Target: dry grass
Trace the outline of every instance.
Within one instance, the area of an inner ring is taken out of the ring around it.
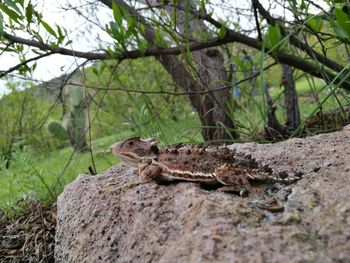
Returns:
[[[0,222],[0,262],[16,263],[21,262],[54,262],[54,241],[56,222],[56,206],[44,207],[39,203],[31,203],[25,212],[15,219],[8,219],[5,215],[1,215]]]

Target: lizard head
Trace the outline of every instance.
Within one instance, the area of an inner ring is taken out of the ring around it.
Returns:
[[[127,163],[132,166],[137,166],[137,163],[141,161],[146,158],[153,159],[157,157],[159,153],[159,149],[157,145],[156,146],[156,142],[153,138],[147,139],[142,139],[139,137],[133,137],[120,142],[115,143],[111,147],[112,153],[117,156],[123,161]]]

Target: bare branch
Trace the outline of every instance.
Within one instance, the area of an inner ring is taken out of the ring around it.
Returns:
[[[5,71],[0,71],[0,78],[1,78],[14,71],[25,65],[26,65],[31,62],[34,61],[38,60],[44,57],[52,55],[52,52],[50,52],[32,58],[24,61],[9,69]]]
[[[324,64],[328,67],[336,71],[340,72],[343,68],[342,66],[335,62],[320,54],[305,43],[301,41],[292,35],[287,35],[285,28],[279,22],[279,25],[281,29],[281,33],[283,37],[289,37],[289,40],[291,44],[301,50],[306,52],[310,57],[314,58]],[[273,17],[272,17],[268,11],[264,9],[264,8],[258,0],[253,0],[254,5],[255,5],[259,12],[266,20],[269,24],[273,25],[279,21]]]
[[[8,40],[14,43],[20,43],[28,46],[40,48],[38,49],[45,51],[50,51],[52,55],[53,54],[55,53],[59,54],[72,56],[84,58],[91,60],[102,60],[110,58],[106,52],[99,53],[89,52],[82,52],[60,47],[51,47],[48,45],[44,43],[35,40],[31,40],[12,35],[6,32],[3,32],[3,37]]]
[[[159,47],[154,47],[148,48],[144,53],[138,50],[126,51],[117,55],[114,57],[109,56],[107,52],[83,52],[60,47],[51,47],[41,42],[33,40],[30,40],[15,36],[4,32],[4,37],[10,41],[14,43],[19,43],[24,44],[28,46],[36,47],[44,51],[50,51],[50,55],[53,54],[59,54],[73,56],[83,58],[90,60],[99,60],[118,59],[116,60],[134,59],[142,57],[152,56],[169,55],[178,55],[186,51],[188,49],[184,46],[163,48]],[[236,38],[221,38],[215,37],[210,39],[206,42],[200,43],[191,43],[189,47],[189,51],[195,51],[217,46],[218,46],[236,41]]]
[[[258,17],[257,10],[255,3],[255,2],[256,1],[252,0],[252,6],[254,14],[255,21],[256,25],[256,27],[258,34],[258,40],[260,41],[264,40],[262,38],[262,34],[261,31]]]
[[[224,90],[231,89],[233,84],[226,85],[216,89],[181,92],[161,91],[151,91],[135,89],[121,88],[109,88],[110,82],[106,85],[100,86],[95,86],[83,84],[73,83],[69,83],[69,85],[74,86],[85,87],[90,89],[99,90],[110,90],[128,92],[132,93],[149,94],[164,94],[177,96],[196,95],[202,95],[216,92]],[[265,67],[260,71],[257,71],[256,73],[249,76],[239,81],[235,82],[235,86],[255,78],[263,72],[276,65],[277,65],[277,62],[274,62],[269,65]],[[64,85],[68,82],[65,80],[64,82],[50,81],[44,81],[26,77],[15,75],[14,77],[22,79],[41,83],[57,85]]]

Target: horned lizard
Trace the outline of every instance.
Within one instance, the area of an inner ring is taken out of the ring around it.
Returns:
[[[189,144],[181,144],[159,147],[154,139],[142,139],[139,137],[134,137],[114,144],[111,147],[113,154],[119,157],[121,160],[130,165],[138,168],[139,175],[145,183],[154,180],[161,182],[178,181],[185,181],[196,182],[207,185],[219,186],[218,190],[226,192],[233,192],[243,196],[248,193],[252,181],[269,182],[283,182],[287,183],[301,178],[297,176],[284,177],[274,174],[270,168],[262,166],[249,156],[241,155],[223,146],[204,146]]]

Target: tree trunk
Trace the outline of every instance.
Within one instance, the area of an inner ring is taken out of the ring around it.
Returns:
[[[206,120],[205,126],[209,124],[209,128],[205,127],[202,133],[204,137],[212,141],[221,141],[238,137],[237,133],[234,132],[234,124],[232,119],[228,114],[228,105],[232,100],[232,95],[230,90],[221,90],[223,91],[208,93],[202,96],[201,97],[201,105],[197,105],[196,109],[204,107],[204,112],[201,113]],[[224,67],[224,61],[223,56],[216,48],[210,48],[191,53],[196,66],[195,78],[201,90],[205,91],[212,90],[216,90],[223,86],[224,83],[229,83],[228,75]],[[197,19],[191,14],[187,14],[182,10],[186,10],[186,4],[187,0],[181,0],[177,2],[178,9],[167,5],[165,8],[169,16],[173,17],[176,11],[177,19],[177,29],[181,35],[194,41],[196,41],[196,35],[205,33],[209,34],[209,30],[202,20]],[[190,5],[191,9],[197,9],[193,1],[190,0]],[[188,24],[186,21],[186,16],[188,16]]]
[[[267,122],[265,127],[265,131],[266,137],[274,141],[278,139],[276,138],[283,138],[284,132],[285,134],[285,129],[282,127],[277,118],[275,113],[276,109],[276,107],[273,102],[269,94],[269,85],[265,83],[264,88],[264,92],[266,100],[267,106]]]
[[[156,58],[173,78],[174,82],[186,92],[205,92],[219,88],[227,81],[227,75],[223,66],[223,58],[221,53],[213,48],[192,52],[193,60],[195,67],[195,76],[190,73],[190,66],[188,66],[182,61],[174,56],[156,56]],[[203,94],[189,94],[189,98],[193,106],[197,111],[202,124],[202,134],[205,141],[213,143],[232,141],[233,138],[238,138],[233,121],[229,115],[229,110],[228,105],[232,100],[230,90],[223,90],[210,92]],[[136,19],[145,25],[145,29],[141,32],[150,45],[154,47],[155,33],[153,28],[149,26],[133,7],[129,6],[122,0],[115,0],[116,3],[127,9],[129,13],[136,17]],[[207,32],[207,28],[203,22],[190,16],[189,21],[190,40],[195,32]],[[178,10],[178,27],[181,34],[185,35],[185,24],[180,22],[185,20],[185,13]],[[100,0],[110,7],[111,7],[111,0]],[[166,7],[170,16],[173,11],[173,7]],[[154,1],[146,1],[147,5],[158,4]],[[185,5],[185,1],[180,1],[179,5]]]
[[[286,115],[286,125],[289,131],[290,130],[295,130],[300,124],[300,113],[298,103],[298,98],[295,86],[295,82],[293,76],[292,67],[289,66],[285,64],[282,64],[282,83],[284,87],[284,94],[285,100],[284,100]]]

